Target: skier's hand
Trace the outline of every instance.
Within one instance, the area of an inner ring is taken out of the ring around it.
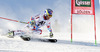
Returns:
[[[50,38],[54,37],[53,36],[53,33],[51,31],[50,33]]]
[[[35,21],[33,19],[31,22],[32,27],[33,26],[35,25]]]

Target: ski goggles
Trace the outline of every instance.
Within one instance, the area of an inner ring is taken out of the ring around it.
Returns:
[[[52,17],[52,15],[53,11],[47,11],[46,9],[45,13],[50,17]]]
[[[52,17],[52,15],[47,15],[50,17]]]

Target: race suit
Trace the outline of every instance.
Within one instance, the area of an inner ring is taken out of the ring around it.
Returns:
[[[51,25],[50,27],[51,23],[50,25],[50,19],[48,20],[45,19],[45,16],[42,16],[42,18],[39,14],[38,16],[32,17],[31,18],[30,22],[27,23],[29,24],[25,27],[27,27],[33,31],[33,33],[36,32],[39,34],[42,34],[42,30],[40,28],[45,25],[46,25],[48,30],[50,31],[48,32],[52,32]],[[34,24],[34,25],[31,24],[33,20]]]
[[[30,32],[29,33],[26,29],[25,31],[25,28],[30,29],[28,30],[32,32],[31,33],[35,33],[35,32],[39,34],[42,34],[42,30],[40,28],[45,25],[46,25],[48,30],[49,30],[50,33],[52,33],[52,30],[50,24],[50,19],[48,20],[45,19],[47,18],[43,15],[44,16],[37,15],[39,16],[31,17],[31,19],[23,30],[15,30],[14,32],[14,36],[17,35],[22,36],[26,35],[30,35],[26,33],[28,32],[29,34]],[[33,23],[35,24],[32,24]]]

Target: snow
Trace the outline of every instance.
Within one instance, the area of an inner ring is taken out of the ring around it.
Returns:
[[[71,43],[69,38],[66,37],[66,33],[55,33],[56,35],[53,37],[58,39],[58,42],[57,43],[43,42],[36,40],[27,41],[23,41],[20,37],[16,36],[15,38],[9,38],[4,36],[0,36],[0,52],[99,52],[100,50],[100,43],[99,41],[97,45],[94,44],[94,41],[89,41],[91,40],[87,41],[89,40],[85,41],[87,40],[84,41],[84,39],[78,40],[76,39],[72,41],[74,42]],[[63,34],[64,36],[61,35]],[[77,36],[79,36],[78,34]]]

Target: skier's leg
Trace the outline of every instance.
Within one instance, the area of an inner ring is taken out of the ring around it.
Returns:
[[[30,40],[30,36],[25,32],[21,30],[17,30],[17,32],[16,30],[14,34],[20,36],[23,40],[28,41]]]
[[[25,32],[21,30],[16,30],[15,32],[14,30],[14,35],[16,35],[20,36],[24,34],[25,34]]]
[[[14,30],[16,31],[12,30],[14,31],[9,31],[7,36],[10,38],[14,38],[14,36],[19,35],[17,36],[21,36],[26,33],[21,30]]]
[[[35,30],[37,29],[33,29],[33,33],[36,34],[41,35],[42,34],[42,30],[40,29]]]
[[[40,29],[38,29],[37,32],[41,35],[42,34],[42,30]]]

